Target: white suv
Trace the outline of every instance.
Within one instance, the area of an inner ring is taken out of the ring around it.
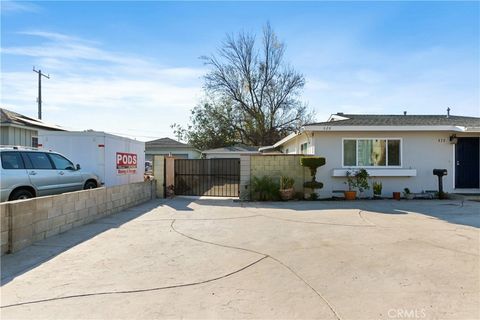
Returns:
[[[83,172],[78,164],[76,166],[61,154],[49,151],[41,151],[33,148],[15,147],[0,147],[1,166],[0,173],[0,201],[24,199],[35,197],[93,188],[100,186],[99,178],[94,173]]]

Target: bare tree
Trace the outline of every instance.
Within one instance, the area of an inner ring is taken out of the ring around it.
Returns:
[[[262,43],[258,49],[255,44],[255,37],[247,33],[241,33],[236,36],[228,36],[219,49],[217,54],[202,58],[211,70],[205,77],[205,88],[208,93],[218,97],[225,101],[231,101],[233,107],[237,112],[233,126],[241,138],[242,142],[253,145],[270,145],[297,129],[307,121],[311,120],[313,115],[299,99],[300,95],[305,84],[305,79],[303,75],[295,71],[291,66],[284,62],[285,44],[280,42],[269,24],[264,27]]]

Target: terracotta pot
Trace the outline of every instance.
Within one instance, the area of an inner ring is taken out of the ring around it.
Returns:
[[[355,200],[356,198],[356,191],[344,191],[345,200]]]
[[[398,200],[400,200],[401,194],[400,192],[393,192],[393,199]]]
[[[280,191],[280,195],[282,200],[291,200],[293,198],[294,194],[294,189],[292,188],[288,189],[281,189]]]

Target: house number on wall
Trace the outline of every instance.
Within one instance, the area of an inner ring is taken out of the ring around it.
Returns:
[[[331,127],[323,127],[323,130],[326,131],[330,131],[331,129]]]
[[[445,138],[439,138],[438,141],[440,143],[445,143],[447,139]]]

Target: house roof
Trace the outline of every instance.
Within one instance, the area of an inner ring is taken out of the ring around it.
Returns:
[[[146,148],[150,147],[151,148],[193,148],[193,147],[189,145],[167,137],[162,138],[154,140],[145,142]]]
[[[365,114],[350,114],[339,113],[331,115],[328,121],[315,123],[306,124],[301,131],[292,133],[278,142],[271,146],[261,148],[260,151],[264,151],[276,148],[300,134],[304,131],[398,131],[439,131],[462,132],[480,132],[480,118],[474,117],[448,115],[387,115]]]
[[[39,129],[50,130],[63,131],[67,131],[59,126],[51,124],[46,123],[41,120],[25,116],[21,114],[2,108],[0,108],[0,120],[2,125],[11,124],[28,127],[33,127]]]
[[[305,125],[305,127],[314,126],[383,126],[452,126],[475,127],[480,127],[480,118],[475,117],[438,115],[383,115],[361,114],[346,114],[338,113],[330,117],[329,121],[309,124]]]
[[[249,146],[241,144],[237,144],[237,145],[230,146],[212,149],[206,150],[201,153],[203,153],[207,154],[218,153],[250,153],[254,152],[254,153],[258,152],[260,147],[256,146]]]

